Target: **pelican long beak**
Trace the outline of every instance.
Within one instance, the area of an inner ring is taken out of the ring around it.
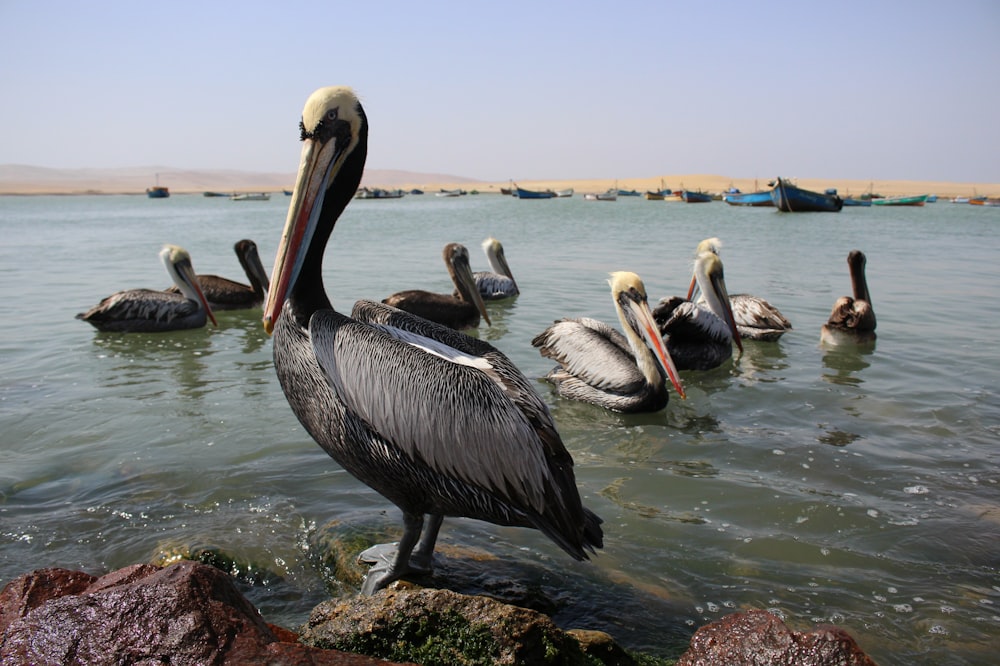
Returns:
[[[514,286],[515,292],[519,294],[519,289],[507,262],[504,252],[502,250],[497,253],[496,257],[500,268],[503,275],[505,275],[510,278]]]
[[[251,245],[245,253],[245,265],[248,269],[260,283],[265,291],[268,291],[270,287],[270,281],[261,261],[259,255],[256,245]]]
[[[470,266],[467,261],[457,261],[454,266],[455,274],[457,279],[465,289],[461,289],[469,298],[474,303],[482,318],[486,321],[487,325],[492,325],[486,307],[485,303],[476,285],[474,276]]]
[[[263,313],[263,325],[266,332],[271,334],[288,294],[296,282],[316,228],[328,181],[342,163],[342,153],[337,150],[337,143],[333,141],[322,143],[311,138],[305,138],[297,178],[272,273],[272,281]]]
[[[183,286],[178,285],[184,295],[191,300],[197,300],[205,310],[208,317],[217,328],[218,324],[198,281],[192,265],[189,259],[185,257],[175,262],[174,266]]]
[[[743,348],[740,334],[737,327],[732,309],[730,300],[722,272],[714,272],[709,276],[712,287],[716,294],[721,304],[725,320],[730,329],[733,340],[742,354]]]
[[[675,365],[665,345],[648,304],[645,300],[638,301],[631,299],[623,299],[628,313],[627,317],[634,323],[634,327],[652,351],[657,361],[673,385],[678,394],[682,399],[686,399],[686,395]]]

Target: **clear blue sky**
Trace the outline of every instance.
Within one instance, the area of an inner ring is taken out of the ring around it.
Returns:
[[[636,177],[706,172],[737,177],[900,179],[1000,182],[1000,1],[960,0],[949,2],[711,2],[403,2],[357,1],[283,2],[0,0],[0,162],[65,168],[146,166],[288,172],[298,168],[298,117],[307,94],[322,85],[347,84],[359,90],[371,124],[369,167],[456,175],[485,180]]]

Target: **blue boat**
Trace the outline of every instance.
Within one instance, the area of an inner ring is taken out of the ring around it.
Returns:
[[[852,197],[847,197],[843,199],[843,206],[852,206],[869,207],[873,204],[871,199],[856,199]]]
[[[149,198],[169,198],[169,190],[167,187],[155,186],[156,187],[147,188],[146,193]]]
[[[774,203],[771,197],[770,191],[766,190],[747,193],[743,193],[738,189],[732,188],[723,195],[723,200],[730,205],[743,206],[766,207],[772,207]]]
[[[680,194],[682,200],[688,203],[694,203],[711,202],[712,198],[711,194],[703,192],[696,192],[687,190],[683,190]]]
[[[520,199],[549,199],[555,197],[555,192],[550,190],[540,191],[527,190],[517,186],[515,195]]]
[[[836,190],[829,189],[824,193],[815,192],[798,187],[779,177],[775,182],[770,194],[775,207],[784,212],[839,212],[843,206],[843,199],[836,195]]]

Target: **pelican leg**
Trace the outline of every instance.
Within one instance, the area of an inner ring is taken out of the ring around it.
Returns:
[[[421,534],[424,519],[422,514],[403,514],[404,532],[398,544],[380,544],[366,550],[359,555],[359,561],[373,565],[366,576],[361,589],[361,594],[370,595],[409,573],[420,573],[411,568],[409,562],[411,554]]]
[[[421,538],[411,556],[409,562],[412,571],[428,575],[433,572],[433,554],[439,531],[443,522],[444,515],[430,514]]]

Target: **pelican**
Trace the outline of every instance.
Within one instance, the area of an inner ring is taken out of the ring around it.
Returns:
[[[499,240],[491,237],[483,241],[482,248],[493,272],[477,272],[473,274],[478,291],[484,300],[500,300],[519,295],[519,290],[505,257],[504,249]]]
[[[835,303],[828,321],[821,329],[821,341],[831,345],[850,343],[867,343],[875,340],[876,317],[871,302],[865,274],[866,256],[860,250],[852,250],[847,257],[852,286],[853,298],[845,296],[839,298]]]
[[[644,285],[637,274],[629,272],[613,272],[609,281],[614,304],[625,335],[603,322],[589,318],[562,319],[555,322],[532,340],[532,344],[539,349],[542,356],[556,360],[560,364],[545,377],[554,384],[561,396],[598,405],[614,411],[626,413],[659,411],[668,404],[668,396],[665,380],[668,376],[682,399],[685,395],[672,359],[666,349],[650,310]]]
[[[679,369],[706,370],[717,367],[732,356],[732,346],[734,341],[742,354],[742,343],[734,318],[724,279],[722,260],[713,252],[704,252],[695,257],[694,276],[704,302],[695,302],[677,297],[662,299],[652,313],[666,342],[667,349]]]
[[[751,294],[739,293],[730,296],[730,304],[735,322],[741,338],[762,341],[775,341],[792,328],[791,324],[778,309],[764,299]],[[698,244],[695,254],[696,256],[704,252],[711,252],[718,255],[722,245],[718,238],[708,238]],[[696,279],[692,277],[687,298],[691,299],[696,286]]]
[[[459,243],[449,243],[444,247],[442,255],[456,289],[456,295],[439,294],[422,290],[408,290],[395,293],[384,299],[383,303],[457,330],[478,328],[481,316],[489,325],[491,323],[482,298],[476,286],[470,266],[468,249]]]
[[[248,309],[260,307],[263,303],[266,291],[269,287],[268,277],[259,257],[256,244],[252,240],[244,239],[234,244],[234,251],[250,282],[250,286],[214,275],[197,275],[198,281],[212,310]],[[175,285],[165,290],[172,293],[180,293]]]
[[[408,574],[431,572],[435,544],[444,516],[464,516],[503,525],[538,528],[575,559],[582,560],[602,544],[601,519],[583,506],[575,481],[572,458],[563,444],[547,407],[509,359],[490,344],[373,300],[357,302],[350,317],[334,310],[322,284],[322,259],[331,231],[360,184],[367,153],[368,124],[363,108],[351,88],[333,87],[319,89],[307,99],[300,126],[303,145],[299,169],[263,315],[264,330],[273,334],[274,362],[279,381],[294,413],[315,441],[348,472],[387,498],[403,512],[404,532],[393,554],[378,550],[385,564],[369,570],[361,591],[369,594]]]
[[[196,278],[189,253],[182,248],[174,245],[165,245],[159,254],[169,274],[179,289],[177,294],[147,289],[131,289],[118,292],[106,298],[86,312],[77,314],[76,318],[86,321],[101,331],[118,332],[156,332],[203,327],[208,317],[217,326],[216,320]]]

